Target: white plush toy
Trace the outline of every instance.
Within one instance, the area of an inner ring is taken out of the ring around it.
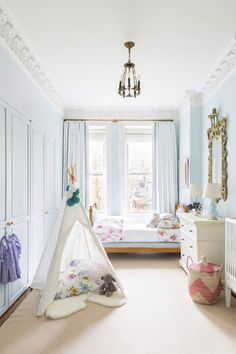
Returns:
[[[76,191],[77,187],[75,184],[71,184],[69,187],[69,192],[73,193],[72,194]]]
[[[73,193],[70,191],[66,191],[66,199],[69,199],[73,197]]]
[[[147,225],[147,227],[154,228],[156,228],[157,227],[159,223],[160,217],[158,213],[153,213],[152,217],[150,221]]]

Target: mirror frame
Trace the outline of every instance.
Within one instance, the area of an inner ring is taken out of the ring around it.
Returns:
[[[228,178],[227,167],[227,151],[226,147],[227,143],[227,119],[223,117],[219,119],[219,114],[214,106],[211,114],[208,116],[211,123],[211,127],[207,129],[208,143],[208,183],[213,183],[213,146],[214,140],[221,138],[221,189],[222,199],[226,202],[228,194],[227,182]]]

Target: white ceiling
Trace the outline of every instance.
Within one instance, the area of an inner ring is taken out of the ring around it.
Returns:
[[[236,0],[230,0],[89,0],[4,0],[25,34],[48,75],[67,107],[150,107],[160,109],[175,109],[187,90],[199,90],[219,56],[236,33]],[[123,65],[127,58],[127,50],[122,44],[129,39],[137,44],[132,53],[132,58],[141,77],[142,92],[140,96],[135,99],[124,99],[117,94],[118,82],[123,69]]]

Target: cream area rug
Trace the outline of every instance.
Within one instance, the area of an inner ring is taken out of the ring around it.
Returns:
[[[80,311],[86,308],[88,302],[92,302],[108,307],[116,307],[124,305],[128,301],[119,290],[115,292],[111,297],[102,296],[97,293],[90,292],[88,293],[78,295],[80,296],[75,296],[59,300],[54,301],[50,304],[48,306],[45,314],[47,318],[54,319],[60,319],[71,315],[78,311]]]
[[[214,305],[202,305],[192,302],[187,290],[187,277],[183,270],[178,266],[178,257],[174,255],[112,255],[111,260],[115,267],[128,295],[128,301],[123,307],[111,308],[88,302],[85,309],[65,318],[57,320],[51,320],[44,317],[38,319],[35,315],[39,294],[34,290],[0,329],[0,354],[48,354],[52,353],[63,354],[218,354],[236,354],[236,302],[233,298],[231,309],[226,309],[224,301],[224,294],[219,302]]]

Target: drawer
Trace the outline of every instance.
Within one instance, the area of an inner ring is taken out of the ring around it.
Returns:
[[[185,267],[186,265],[187,259],[187,255],[188,256],[186,251],[188,250],[184,247],[181,247],[181,262]]]
[[[181,220],[180,227],[181,229],[186,235],[195,240],[197,239],[197,232],[196,227],[193,223],[189,223]]]
[[[191,257],[193,261],[193,262],[197,262],[197,243],[194,241],[188,238],[186,245],[187,250],[186,251],[187,255]]]
[[[186,235],[185,233],[181,232],[181,262],[185,267],[186,269],[188,256],[190,256],[194,263],[195,262],[197,261],[197,242],[196,242]],[[191,265],[191,260],[189,260],[189,261]]]

